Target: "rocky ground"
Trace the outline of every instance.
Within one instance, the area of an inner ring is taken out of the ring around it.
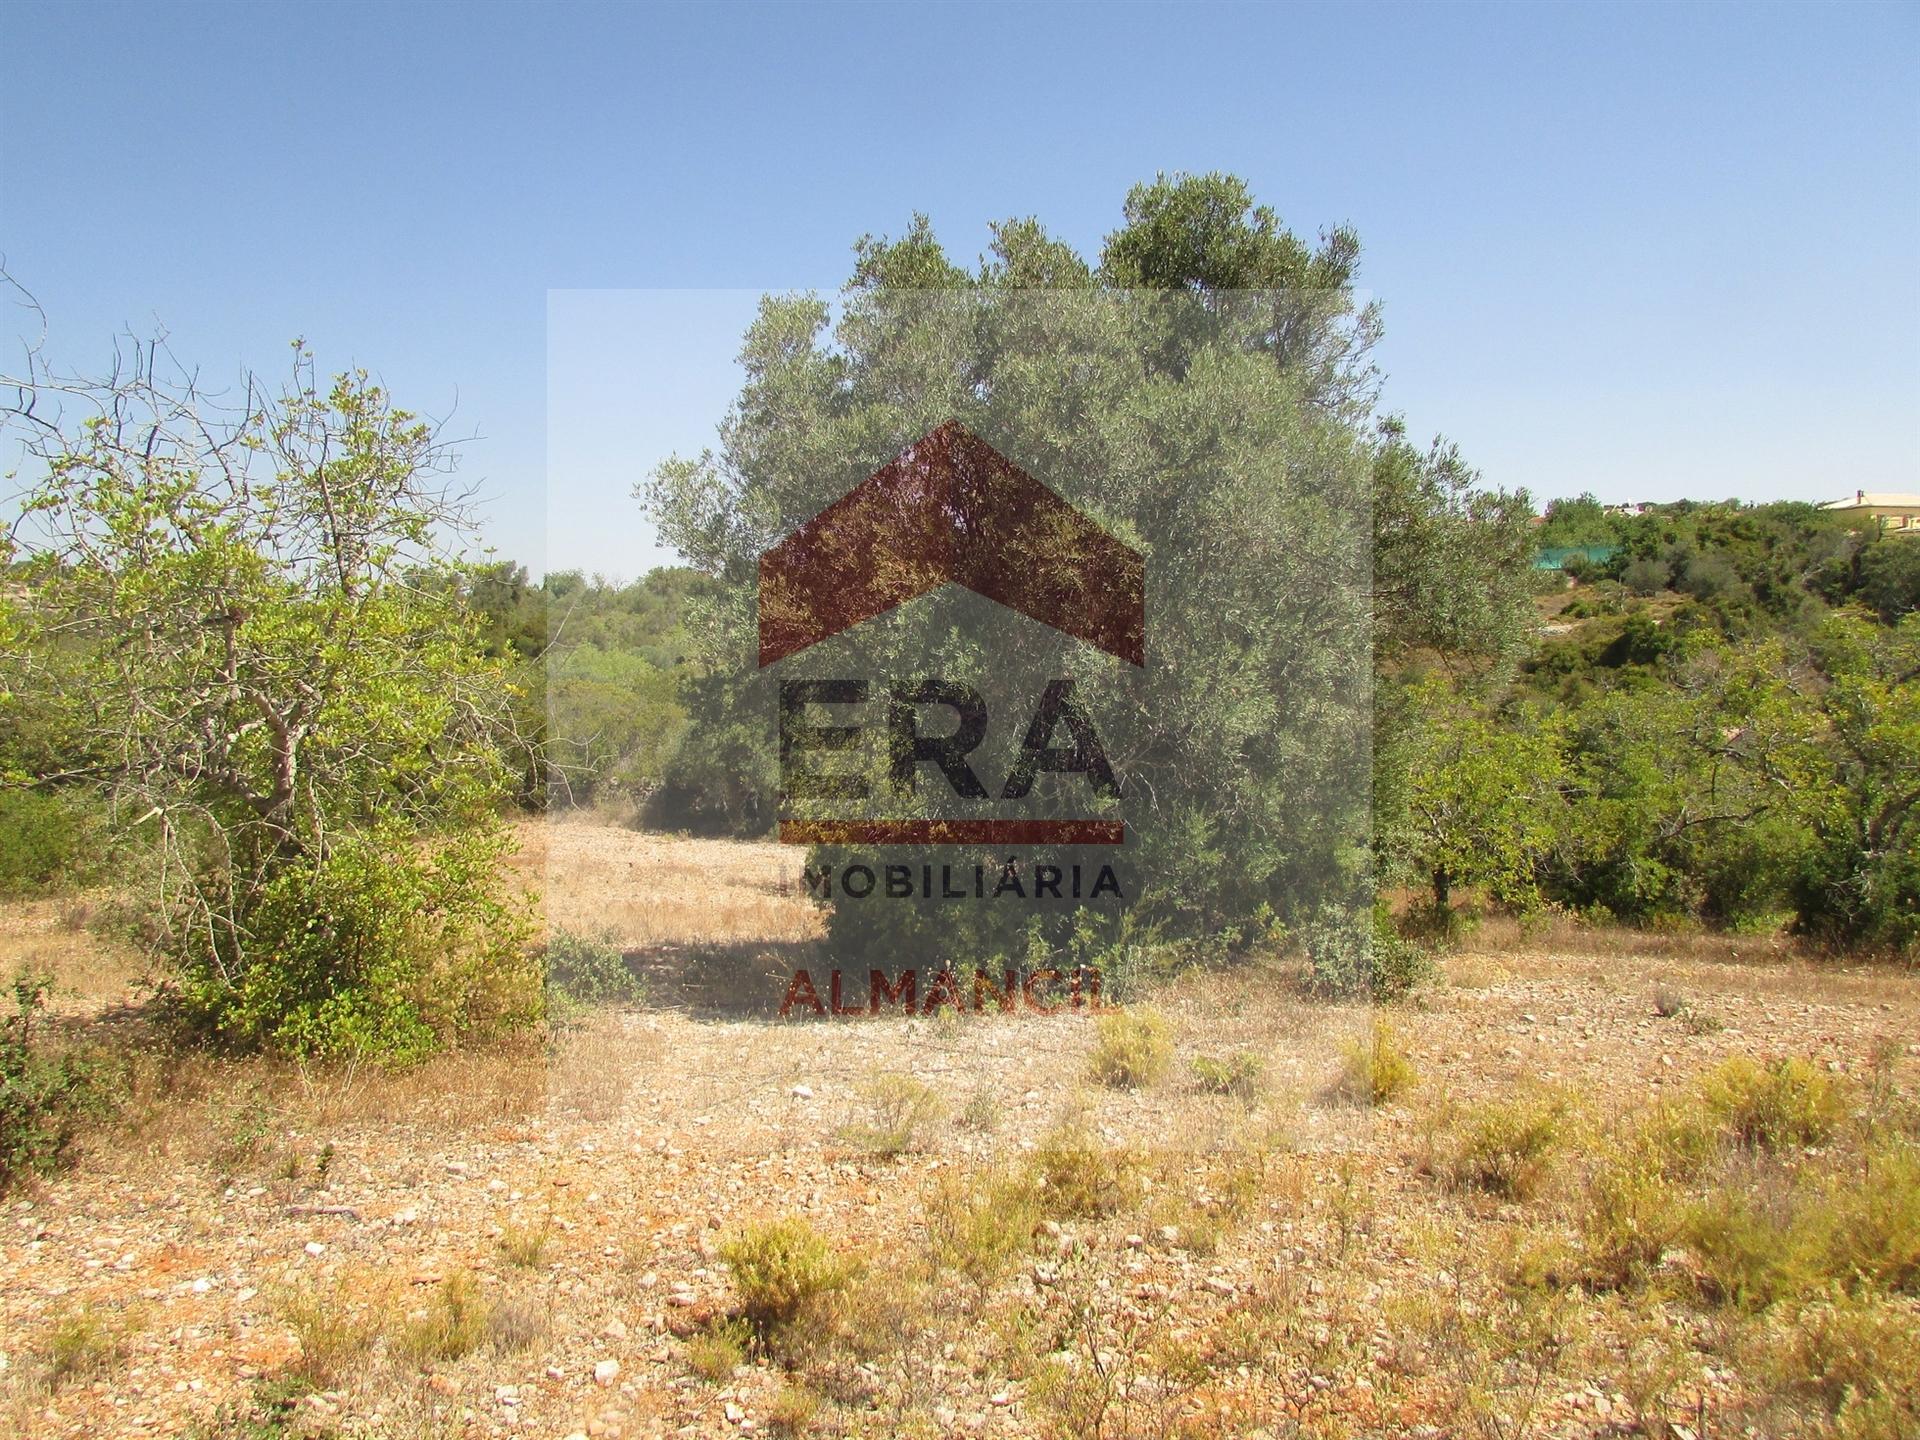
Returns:
[[[249,1435],[1234,1434],[1704,1434],[1753,1388],[1697,1314],[1665,1304],[1626,1316],[1612,1300],[1570,1298],[1566,1334],[1528,1314],[1509,1337],[1460,1327],[1499,1310],[1496,1258],[1552,1204],[1457,1194],[1431,1173],[1436,1136],[1472,1106],[1536,1086],[1561,1086],[1602,1135],[1611,1116],[1684,1088],[1724,1057],[1801,1055],[1838,1077],[1878,1068],[1913,1089],[1920,979],[1899,970],[1818,966],[1766,941],[1661,942],[1562,931],[1478,935],[1393,1023],[1419,1080],[1378,1108],[1335,1093],[1345,1051],[1371,1024],[1367,1010],[1306,1000],[1283,967],[1180,982],[1158,995],[1178,1057],[1163,1079],[1137,1090],[1094,1086],[1086,1076],[1096,1021],[1085,1013],[798,1022],[730,1018],[657,989],[652,1006],[581,1017],[546,1050],[448,1058],[401,1076],[149,1055],[124,1110],[87,1135],[73,1171],[10,1196],[0,1211],[0,1423],[20,1435]],[[775,974],[818,923],[794,889],[792,852],[567,824],[531,836],[524,864],[545,883],[550,922],[616,934],[664,973],[678,944],[729,945]],[[979,1285],[923,1264],[930,1195],[1016,1169],[1063,1126],[1137,1160],[1143,1188],[1114,1214],[1045,1221],[1010,1271]],[[852,1325],[772,1364],[702,1348],[738,1301],[720,1247],[755,1221],[804,1216],[867,1275]],[[138,995],[125,960],[101,951],[67,906],[40,905],[4,917],[5,958],[53,964],[69,1014],[137,1039],[139,1020],[108,1014]],[[872,1140],[876,1082],[911,1075],[938,1099],[898,1156]],[[1212,1095],[1193,1083],[1190,1060],[1256,1052],[1265,1074],[1248,1095]],[[470,1346],[417,1340],[450,1304],[478,1318]],[[1654,1377],[1637,1346],[1651,1334],[1662,1361]]]

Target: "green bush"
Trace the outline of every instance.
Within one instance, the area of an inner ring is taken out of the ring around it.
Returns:
[[[463,1038],[537,1020],[542,1007],[537,965],[527,949],[525,918],[496,893],[497,866],[508,842],[502,832],[478,829],[436,842],[418,843],[403,833],[384,830],[341,838],[327,854],[287,865],[266,884],[245,918],[245,943],[190,932],[175,956],[181,969],[176,1003],[190,1028],[230,1045],[325,1058],[356,1055],[406,1063]]]
[[[804,1219],[783,1219],[752,1226],[721,1246],[721,1256],[731,1270],[741,1302],[741,1314],[763,1341],[783,1326],[790,1325],[822,1307],[851,1283],[856,1272],[852,1264],[835,1255],[824,1238]]]
[[[645,995],[645,982],[631,970],[618,943],[609,935],[590,936],[561,929],[554,932],[547,944],[545,955],[547,986],[550,994],[565,1001],[581,1005],[641,1004]]]
[[[71,796],[23,790],[0,790],[0,898],[11,898],[94,883],[101,878],[105,865],[98,810]]]
[[[35,1018],[44,1006],[48,980],[25,974],[13,982],[15,1012],[0,1023],[0,1194],[22,1175],[49,1173],[64,1163],[80,1117],[98,1111],[104,1103],[103,1078],[97,1065],[70,1051],[54,1055],[43,1053],[33,1034]]]
[[[1403,998],[1433,973],[1432,954],[1402,934],[1383,902],[1376,905],[1368,919],[1340,911],[1323,911],[1302,928],[1301,940],[1309,966],[1309,986],[1315,993],[1334,998],[1368,998],[1382,1003]]]

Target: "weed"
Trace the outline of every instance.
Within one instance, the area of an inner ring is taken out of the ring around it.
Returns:
[[[488,1337],[489,1308],[471,1274],[461,1270],[449,1273],[438,1286],[425,1313],[411,1317],[398,1339],[397,1348],[401,1354],[419,1364],[459,1359],[475,1351]]]
[[[548,1322],[546,1307],[530,1296],[511,1296],[492,1306],[486,1314],[486,1328],[489,1343],[496,1352],[511,1353],[522,1351],[530,1347],[545,1334]]]
[[[1370,1105],[1385,1104],[1400,1096],[1417,1082],[1417,1070],[1402,1048],[1396,1031],[1384,1017],[1375,1017],[1365,1038],[1350,1041],[1344,1052],[1344,1069],[1335,1089],[1353,1100]]]
[[[1136,1007],[1114,1010],[1103,1016],[1098,1025],[1094,1047],[1089,1059],[1089,1073],[1096,1082],[1115,1088],[1140,1088],[1155,1083],[1165,1072],[1172,1058],[1172,1047],[1165,1018],[1152,1009]]]
[[[735,1320],[719,1320],[707,1329],[689,1338],[686,1344],[687,1361],[695,1374],[712,1384],[722,1384],[730,1379],[737,1367],[745,1362],[750,1332],[743,1322]]]
[[[1800,1308],[1789,1325],[1780,1328],[1762,1360],[1773,1388],[1809,1392],[1834,1416],[1839,1435],[1908,1435],[1920,1430],[1920,1393],[1911,1382],[1920,1370],[1920,1316],[1882,1293],[1869,1291],[1856,1296],[1828,1295]]]
[[[997,1128],[1001,1114],[999,1102],[988,1088],[982,1087],[970,1096],[957,1117],[957,1123],[966,1129],[981,1133],[990,1133]]]
[[[768,1411],[769,1426],[776,1436],[797,1437],[811,1429],[820,1407],[819,1399],[810,1389],[788,1382],[777,1393]]]
[[[1140,1186],[1138,1158],[1130,1152],[1104,1146],[1083,1127],[1071,1122],[1051,1130],[1039,1143],[1031,1158],[1032,1174],[1038,1182],[1041,1209],[1054,1216],[1089,1216],[1113,1213],[1131,1206],[1137,1198]]]
[[[316,1290],[288,1290],[279,1299],[278,1310],[300,1344],[300,1357],[290,1369],[294,1377],[315,1387],[327,1387],[353,1368],[371,1348],[381,1332],[378,1316],[356,1308],[349,1300],[344,1284]]]
[[[1662,1102],[1625,1130],[1624,1138],[1602,1154],[1588,1176],[1581,1225],[1589,1278],[1615,1288],[1644,1281],[1680,1236],[1683,1223],[1683,1182],[1700,1173],[1718,1150],[1721,1130],[1713,1113],[1696,1099]]]
[[[1825,1274],[1835,1280],[1911,1295],[1920,1294],[1920,1152],[1896,1141],[1869,1146],[1864,1157],[1864,1173],[1836,1175],[1826,1211],[1832,1217],[1822,1257]]]
[[[1200,1056],[1191,1061],[1196,1084],[1207,1093],[1232,1096],[1250,1101],[1258,1097],[1264,1085],[1265,1063],[1256,1052],[1241,1050],[1223,1058]]]
[[[92,1310],[79,1310],[57,1320],[46,1342],[45,1355],[49,1370],[49,1383],[56,1388],[69,1381],[98,1375],[120,1361],[126,1353],[125,1335]]]
[[[502,1256],[512,1264],[527,1269],[537,1268],[542,1263],[553,1233],[551,1218],[543,1218],[539,1223],[526,1225],[510,1222],[503,1229],[497,1243]]]
[[[44,1054],[33,1032],[52,982],[42,975],[22,974],[13,981],[14,1012],[0,1023],[0,1194],[20,1175],[49,1173],[65,1163],[80,1117],[100,1111],[104,1104],[103,1074],[98,1066],[72,1051],[56,1055]]]
[[[1567,1099],[1557,1092],[1539,1092],[1504,1101],[1489,1102],[1463,1117],[1444,1168],[1447,1178],[1457,1187],[1478,1189],[1501,1197],[1524,1200],[1536,1193],[1549,1171],[1552,1157],[1564,1140],[1569,1106]]]
[[[1701,1089],[1704,1099],[1730,1129],[1735,1139],[1750,1149],[1773,1151],[1815,1145],[1829,1137],[1845,1114],[1845,1102],[1839,1086],[1805,1059],[1787,1058],[1762,1066],[1745,1057],[1733,1057],[1708,1075]]]
[[[1001,1277],[1019,1256],[1029,1250],[1041,1212],[1039,1187],[1031,1175],[994,1172],[966,1174],[946,1170],[936,1180],[925,1202],[930,1257],[938,1268],[955,1271],[983,1289]]]
[[[889,1072],[871,1076],[860,1085],[860,1094],[868,1109],[868,1118],[843,1129],[843,1137],[865,1151],[889,1159],[922,1147],[926,1132],[947,1114],[946,1104],[935,1090],[910,1075]]]

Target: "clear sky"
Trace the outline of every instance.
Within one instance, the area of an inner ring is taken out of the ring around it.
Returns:
[[[1920,489],[1920,6],[1038,6],[114,5],[0,5],[0,256],[47,310],[55,359],[82,366],[104,356],[115,330],[166,324],[177,350],[213,373],[282,366],[288,338],[305,335],[325,366],[368,365],[405,401],[476,435],[464,462],[493,496],[494,542],[542,568],[549,291],[838,287],[862,232],[895,233],[923,209],[957,257],[977,255],[991,219],[1032,213],[1090,252],[1116,223],[1127,186],[1160,170],[1233,170],[1300,231],[1350,221],[1367,246],[1362,283],[1386,305],[1386,400],[1417,433],[1453,436],[1490,481],[1547,496],[1823,498],[1857,489]],[[699,443],[725,404],[738,296],[692,301],[699,336],[650,394],[605,397],[630,408],[634,455],[597,458],[606,505],[556,505],[544,563],[635,576],[659,555],[623,488],[665,450]],[[556,315],[592,298],[553,296]]]

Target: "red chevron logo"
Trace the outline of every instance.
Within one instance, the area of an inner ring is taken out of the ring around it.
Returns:
[[[959,424],[950,420],[909,446],[874,474],[759,558],[759,664],[764,667],[941,586],[953,582],[1138,666],[1144,666],[1144,558]]]

